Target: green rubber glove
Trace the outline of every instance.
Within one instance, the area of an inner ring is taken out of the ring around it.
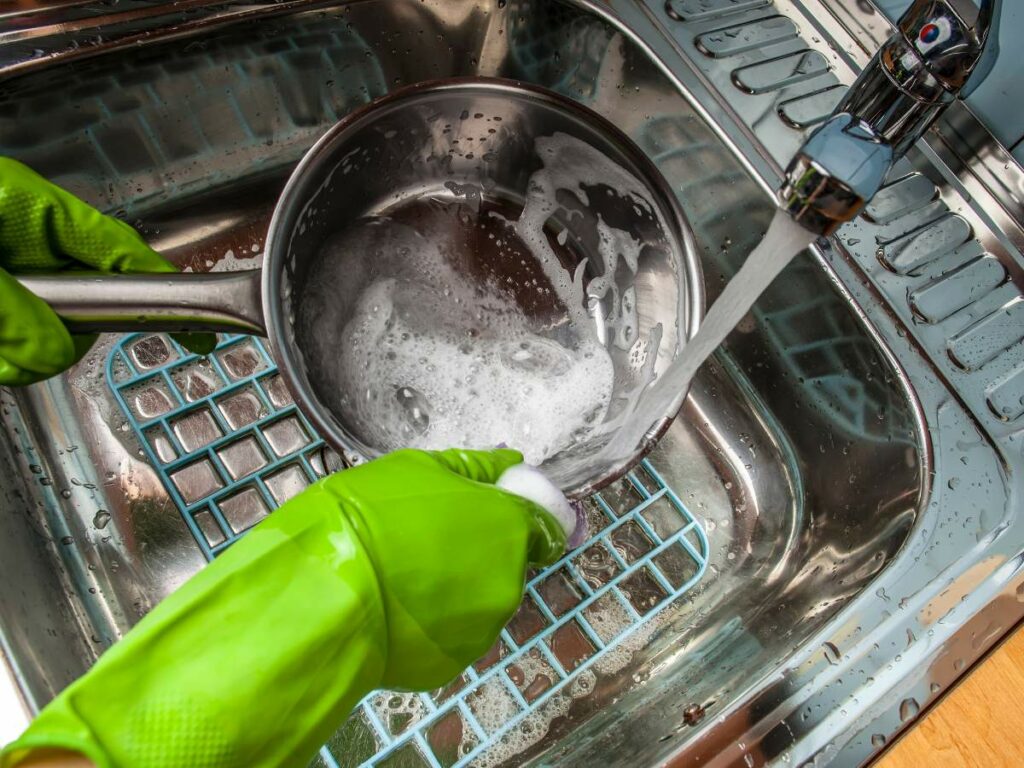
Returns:
[[[94,341],[94,336],[72,336],[47,304],[22,287],[9,273],[60,270],[70,268],[90,268],[106,272],[174,272],[175,268],[149,247],[135,230],[120,220],[106,216],[14,160],[0,157],[0,385],[19,385],[33,383],[61,372],[81,358]],[[179,340],[197,353],[204,354],[212,350],[216,338],[209,334],[185,334]]]
[[[425,452],[406,450],[329,477],[288,502],[148,614],[127,636],[104,654],[91,671],[62,692],[0,757],[0,768],[11,768],[34,749],[59,748],[83,754],[101,768],[250,768],[257,766],[304,766],[359,701],[376,687],[426,690],[444,685],[487,651],[522,599],[527,564],[548,565],[562,555],[566,539],[558,523],[542,507],[492,486],[504,470],[523,461],[520,453],[510,450]]]

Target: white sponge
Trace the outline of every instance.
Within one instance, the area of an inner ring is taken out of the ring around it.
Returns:
[[[523,497],[537,504],[546,510],[559,522],[565,533],[567,540],[571,538],[577,526],[577,514],[564,494],[538,468],[522,463],[508,468],[498,479],[496,486],[506,491]]]

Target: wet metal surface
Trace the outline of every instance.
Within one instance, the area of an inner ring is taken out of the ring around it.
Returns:
[[[680,416],[650,460],[700,522],[709,543],[706,571],[693,590],[692,531],[663,497],[638,508],[638,487],[613,487],[587,510],[607,533],[531,583],[530,600],[492,654],[455,691],[369,701],[332,739],[317,760],[328,766],[394,746],[389,759],[412,765],[455,764],[511,722],[501,749],[477,752],[474,764],[653,765],[861,764],[917,716],[904,700],[925,706],[1020,618],[1024,521],[1019,520],[1021,364],[1005,312],[1016,313],[1015,292],[985,257],[1017,270],[956,189],[936,186],[931,155],[909,157],[865,219],[790,265],[700,374]],[[261,11],[211,3],[225,20],[161,40],[1,69],[0,152],[19,157],[92,202],[139,225],[154,245],[194,270],[233,269],[259,259],[268,213],[291,164],[336,117],[397,85],[435,76],[480,73],[523,78],[578,99],[618,124],[659,164],[695,228],[711,301],[759,240],[771,215],[770,187],[802,136],[780,109],[853,80],[851,57],[811,40],[814,28],[794,2],[616,1],[608,5],[634,32],[607,21],[605,6],[550,2],[535,6],[393,0]],[[40,706],[222,546],[339,460],[320,453],[313,433],[291,423],[291,402],[260,343],[228,340],[209,362],[190,360],[160,336],[129,341],[106,336],[69,375],[25,391],[0,391],[0,458],[14,470],[0,480],[0,579],[23,586],[0,592],[0,637],[28,698]],[[949,216],[964,217],[980,247],[936,248],[918,239],[907,275],[888,269],[876,250]],[[976,323],[993,323],[999,340],[982,349],[969,342]],[[73,25],[29,42],[42,50],[61,49]],[[946,317],[932,291],[942,284],[960,307]],[[794,55],[810,46],[822,56],[803,74]],[[603,642],[628,624],[632,633],[606,654]],[[22,51],[21,31],[0,50]],[[959,272],[975,269],[987,292]]]

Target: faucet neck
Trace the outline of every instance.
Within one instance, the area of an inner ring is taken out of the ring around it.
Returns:
[[[972,84],[980,82],[991,67],[1001,0],[981,0],[980,7],[971,0],[915,0],[898,24],[898,31],[885,43],[846,94],[831,117],[811,135],[789,165],[779,196],[782,205],[798,222],[818,234],[829,234],[842,223],[855,218],[881,186],[893,163],[919,139],[945,107]]]
[[[998,2],[987,0],[978,5],[972,0],[916,0],[898,22],[899,33],[907,53],[915,57],[923,69],[948,92],[956,96],[970,79],[982,58],[989,35],[995,21]]]
[[[919,139],[945,107],[963,92],[969,80],[973,83],[980,82],[986,73],[980,69],[983,61],[990,62],[991,37],[1000,4],[999,0],[984,0],[979,7],[973,0],[916,0],[898,22],[898,29],[882,47],[837,108],[837,112],[846,112],[868,123],[878,136],[892,144],[895,157],[900,157]]]

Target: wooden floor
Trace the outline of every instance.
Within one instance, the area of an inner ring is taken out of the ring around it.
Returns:
[[[914,728],[875,763],[875,768],[1024,768],[1024,629],[1019,631],[975,670]]]

